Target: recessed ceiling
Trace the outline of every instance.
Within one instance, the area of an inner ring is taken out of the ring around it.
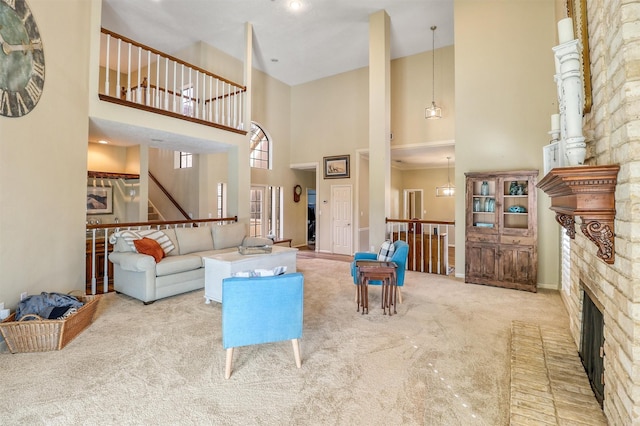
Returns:
[[[252,24],[254,35],[254,67],[291,86],[368,66],[369,15],[384,9],[390,17],[391,55],[393,59],[431,50],[433,34],[429,27],[436,24],[435,48],[454,45],[453,20],[453,0],[300,0],[301,6],[298,10],[290,10],[289,0],[102,0],[102,27],[169,54],[177,52],[198,42],[204,42],[240,60],[244,58],[244,27],[247,22]]]

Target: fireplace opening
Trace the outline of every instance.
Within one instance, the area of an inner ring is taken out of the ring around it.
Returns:
[[[582,325],[581,342],[579,354],[597,400],[602,408],[604,396],[604,323],[603,314],[587,291],[583,291],[583,318]]]

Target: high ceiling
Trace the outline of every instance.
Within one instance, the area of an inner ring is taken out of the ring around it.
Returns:
[[[368,66],[369,15],[380,10],[387,10],[391,24],[391,59],[431,50],[433,34],[429,27],[436,24],[435,43],[436,48],[453,45],[453,0],[300,0],[300,9],[290,9],[290,0],[103,0],[102,26],[144,44],[171,54],[201,41],[241,60],[244,55],[244,23],[252,23],[254,52],[253,65],[270,76],[292,86]],[[425,157],[423,162],[435,161],[438,166],[446,166],[446,155],[453,157],[453,145],[443,158],[441,148],[435,151],[432,161]],[[415,149],[403,158],[392,153],[393,158],[406,164],[417,160]]]

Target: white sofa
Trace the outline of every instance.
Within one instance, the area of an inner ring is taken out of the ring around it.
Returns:
[[[241,245],[255,245],[270,244],[272,240],[251,238],[246,238],[247,225],[240,223],[229,224],[198,227],[162,229],[162,234],[158,234],[157,230],[137,231],[123,231],[114,233],[110,240],[114,245],[114,251],[109,254],[109,259],[114,265],[114,290],[140,300],[147,305],[159,299],[203,288],[205,275],[203,257],[218,253],[234,251]],[[156,263],[155,257],[136,252],[133,240],[144,236],[161,241],[167,255]]]

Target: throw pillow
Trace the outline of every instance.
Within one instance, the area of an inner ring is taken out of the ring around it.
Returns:
[[[391,261],[392,258],[394,253],[395,247],[392,241],[388,240],[387,240],[382,243],[380,250],[377,257],[378,261]]]
[[[164,251],[158,242],[150,238],[144,238],[132,241],[133,242],[138,252],[139,253],[147,255],[154,257],[156,263],[160,262],[165,255]]]
[[[136,231],[128,230],[120,232],[118,236],[124,240],[131,248],[134,252],[136,249],[134,244],[134,240],[140,239],[141,237],[142,236],[138,235]]]

